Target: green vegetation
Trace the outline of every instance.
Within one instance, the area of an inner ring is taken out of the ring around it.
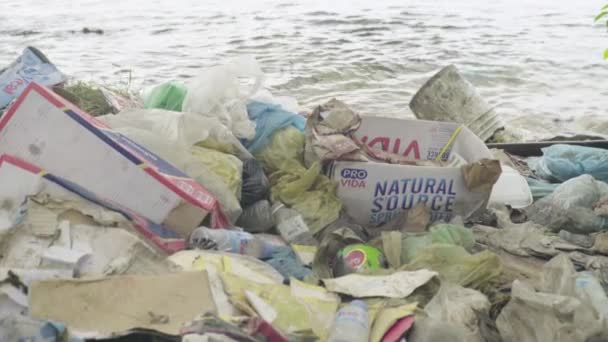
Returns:
[[[608,5],[605,5],[601,10],[599,14],[595,17],[594,21],[597,22],[601,20],[603,17],[606,22],[606,23],[608,27],[608,17],[606,17],[608,14]],[[608,50],[607,48],[604,52],[604,59],[608,59]]]

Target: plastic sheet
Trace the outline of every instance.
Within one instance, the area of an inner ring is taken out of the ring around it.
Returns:
[[[252,205],[257,202],[262,200],[267,199],[270,189],[270,185],[263,168],[262,164],[257,159],[248,159],[243,162],[242,184],[241,199],[241,206],[246,207]]]
[[[264,75],[255,58],[248,56],[241,56],[225,64],[206,69],[190,81],[187,85],[188,90],[183,103],[183,111],[196,113],[203,116],[216,118],[229,127],[236,137],[246,139],[252,139],[255,135],[255,124],[249,120],[246,107],[247,99],[257,92],[262,83]],[[250,82],[243,88],[241,78],[249,78]]]
[[[246,147],[253,153],[257,152],[267,144],[273,133],[287,126],[292,126],[303,132],[306,122],[305,118],[297,114],[285,110],[279,105],[275,105],[256,101],[252,101],[247,104],[247,111],[250,119],[254,121],[256,125],[256,132],[255,137],[246,143]]]
[[[542,149],[543,153],[542,157],[529,159],[528,163],[531,169],[540,177],[549,181],[562,182],[566,181],[584,174],[588,174],[601,181],[608,181],[608,150],[590,147],[558,144]]]
[[[180,112],[182,111],[182,104],[187,93],[187,89],[185,85],[178,81],[169,81],[155,87],[144,97],[144,104],[146,108],[156,108],[170,110]]]
[[[401,243],[401,261],[404,265],[413,260],[420,251],[429,245],[438,243],[461,246],[467,249],[472,248],[475,243],[475,239],[473,234],[470,229],[458,225],[442,224],[431,227],[428,233],[415,235],[408,234],[403,236]]]
[[[526,212],[530,220],[547,227],[555,232],[558,232],[563,229],[575,233],[579,233],[586,234],[608,229],[608,218],[597,215],[593,209],[594,205],[604,198],[608,196],[608,184],[595,179],[590,175],[583,175],[567,181],[558,186],[552,194],[539,200],[527,209]]]

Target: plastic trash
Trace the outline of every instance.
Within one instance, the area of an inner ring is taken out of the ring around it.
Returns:
[[[425,285],[437,277],[438,273],[427,269],[419,269],[415,271],[398,271],[388,275],[375,275],[353,274],[331,279],[323,279],[326,289],[333,292],[360,298],[378,297],[389,298],[405,298],[412,294],[416,289]]]
[[[217,118],[231,130],[237,138],[248,139],[253,139],[255,135],[255,124],[249,119],[246,106],[249,97],[256,93],[262,84],[264,75],[257,61],[252,56],[241,56],[222,65],[209,68],[203,71],[187,83],[187,92],[182,106],[183,112],[191,112],[208,117]],[[241,78],[249,78],[250,82],[242,87]]]
[[[608,196],[608,184],[595,179],[590,175],[583,175],[578,177],[568,180],[557,187],[552,194],[537,201],[526,210],[529,219],[554,231],[566,230],[575,233],[587,234],[608,229],[608,218],[597,215],[593,209],[594,205],[604,198]]]
[[[483,291],[485,289],[498,279],[502,273],[502,267],[499,257],[495,254],[487,250],[473,255],[469,254],[463,247],[444,244],[433,244],[419,251],[415,258],[408,264],[403,266],[401,269],[408,270],[429,269],[438,272],[440,279],[455,283],[465,287],[469,287]]]
[[[378,270],[386,267],[386,262],[383,254],[379,249],[363,244],[356,244],[347,246],[340,250],[337,255],[334,267],[334,275],[338,277],[353,273],[365,273],[365,272]]]
[[[444,224],[439,224],[430,228],[429,233],[419,234],[404,234],[401,243],[401,263],[406,264],[414,259],[422,249],[432,244],[446,244],[460,246],[468,250],[469,250],[475,245],[475,237],[470,229],[458,225]],[[393,243],[396,241],[389,241],[389,243]]]
[[[237,221],[237,225],[248,232],[255,233],[265,232],[274,227],[274,220],[272,214],[271,204],[266,200],[261,200],[244,209],[243,212]]]
[[[555,182],[563,182],[576,177],[586,174],[590,175],[601,181],[608,182],[608,150],[604,149],[581,146],[557,144],[542,149],[543,153],[542,157],[528,159],[529,166],[534,171],[536,175],[544,179]]]
[[[27,47],[17,59],[7,67],[0,71],[0,108],[7,106],[12,100],[20,95],[26,88],[29,83],[34,81],[46,86],[51,86],[62,83],[66,80],[65,76],[52,64],[44,54],[34,47]]]
[[[265,146],[268,142],[273,133],[287,126],[292,126],[303,132],[306,124],[306,119],[298,114],[284,110],[281,106],[257,101],[252,101],[247,104],[247,111],[250,119],[254,121],[256,126],[256,133],[254,138],[249,140],[245,143],[246,147],[253,153],[255,153]]]
[[[277,247],[270,258],[264,261],[276,269],[280,273],[284,276],[286,280],[291,278],[295,278],[299,280],[303,280],[312,273],[311,269],[304,266],[298,259],[293,250],[289,247]]]
[[[187,92],[187,88],[182,82],[176,81],[169,81],[155,87],[145,96],[144,101],[145,108],[157,108],[180,112],[182,111],[182,104]]]
[[[528,177],[527,180],[534,201],[545,197],[553,193],[560,184],[554,184],[544,181]]]
[[[266,259],[271,257],[274,251],[275,247],[266,243],[262,240],[256,238],[250,233],[240,231],[224,229],[212,229],[205,227],[199,227],[193,231],[189,238],[188,245],[189,248],[197,248],[207,250],[214,250],[251,256],[260,259]]]
[[[262,164],[257,160],[252,158],[244,161],[243,165],[241,199],[241,204],[243,207],[247,207],[261,200],[267,199],[270,191],[270,185],[263,168]]]
[[[336,314],[329,339],[330,342],[367,342],[369,338],[370,330],[368,317],[367,306],[365,302],[360,300],[354,300],[339,310]]]
[[[318,243],[310,231],[306,223],[297,210],[285,207],[285,205],[279,202],[274,204],[272,207],[272,214],[278,231],[282,238],[290,244],[307,245],[317,245]]]
[[[201,162],[209,168],[209,170],[216,174],[228,186],[230,190],[237,198],[237,199],[241,197],[242,174],[242,162],[236,157],[229,154],[198,146],[193,146],[190,150],[190,152],[195,159]]]
[[[454,65],[450,65],[442,69],[425,83],[412,98],[410,107],[418,119],[455,122],[466,125],[483,140],[487,140],[498,130],[505,125],[493,109],[478,93],[472,84],[463,77]]]
[[[304,154],[305,138],[303,133],[294,127],[289,126],[274,133],[271,138],[269,143],[263,148],[254,154],[257,160],[261,161],[265,169],[271,173],[280,170],[289,168],[294,162],[303,166]]]
[[[601,317],[608,319],[608,298],[599,280],[589,271],[577,273],[575,281],[575,289],[576,295],[580,298],[588,298],[590,302]]]

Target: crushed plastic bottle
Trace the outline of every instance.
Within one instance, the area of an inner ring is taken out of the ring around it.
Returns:
[[[304,220],[297,210],[291,208],[287,208],[283,203],[277,202],[272,206],[272,214],[278,231],[282,238],[290,244],[303,245],[318,245],[317,241],[313,236]]]
[[[188,247],[194,249],[217,250],[219,251],[251,256],[260,259],[266,259],[271,257],[277,247],[256,237],[249,233],[235,230],[221,229],[212,229],[205,227],[199,227],[192,232],[189,238]]]
[[[367,342],[369,338],[370,328],[368,318],[368,309],[366,303],[360,300],[355,300],[350,303],[338,311],[335,317],[329,340],[331,342]]]

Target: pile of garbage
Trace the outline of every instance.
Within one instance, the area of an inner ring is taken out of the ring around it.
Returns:
[[[0,105],[4,112],[0,120],[0,341],[9,341],[331,341],[608,341],[608,149],[559,144],[544,148],[541,156],[522,158],[503,150],[491,150],[484,144],[504,128],[499,118],[452,65],[431,78],[411,102],[417,116],[435,121],[362,116],[335,98],[309,111],[300,109],[295,99],[275,96],[263,88],[264,74],[254,58],[242,57],[203,71],[188,82],[169,80],[140,95],[87,83],[70,81],[38,50],[28,47],[20,58],[0,73]]]

